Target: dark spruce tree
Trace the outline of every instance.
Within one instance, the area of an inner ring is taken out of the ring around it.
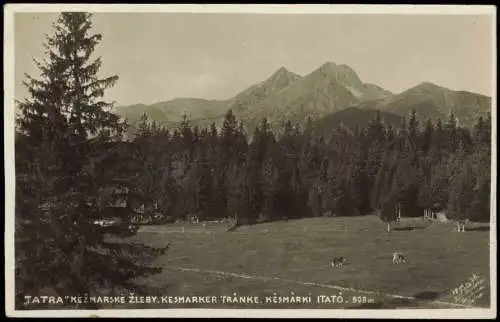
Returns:
[[[457,225],[457,232],[465,232],[465,221],[472,218],[472,212],[474,209],[474,192],[475,180],[471,162],[468,158],[463,160],[458,158],[453,160],[459,164],[455,164],[459,169],[452,178],[450,185],[447,209],[447,216],[453,220],[454,220]]]
[[[425,128],[422,134],[422,137],[420,142],[419,149],[422,154],[424,154],[428,153],[431,147],[432,139],[433,139],[434,127],[431,119],[428,119],[426,122]]]
[[[449,152],[450,153],[454,153],[456,150],[458,146],[457,122],[457,120],[452,110],[449,114],[448,119],[445,125],[446,141],[446,147]]]
[[[212,173],[207,155],[206,148],[200,143],[197,150],[196,163],[196,168],[197,192],[196,190],[197,198],[196,197],[197,212],[200,220],[209,220],[215,212],[215,208],[211,201],[212,201],[212,196],[213,180]]]
[[[230,108],[225,116],[220,133],[221,153],[221,159],[224,163],[223,162],[224,166],[227,166],[229,161],[237,157],[237,153],[236,147],[238,131],[238,123],[234,114]]]
[[[92,55],[101,38],[100,34],[91,34],[91,13],[61,13],[55,25],[53,36],[48,36],[45,46],[46,60],[36,63],[41,75],[39,79],[26,75],[25,83],[31,98],[19,103],[20,114],[17,119],[16,150],[16,283],[17,307],[22,308],[24,294],[38,294],[45,289],[60,295],[89,295],[109,291],[121,291],[136,288],[131,281],[135,277],[156,273],[160,269],[149,266],[148,261],[154,256],[164,252],[166,248],[154,249],[146,246],[111,242],[108,234],[128,235],[137,231],[127,220],[131,217],[121,217],[123,224],[112,229],[99,226],[93,222],[103,217],[102,191],[127,184],[126,167],[118,167],[128,156],[120,140],[125,128],[119,117],[107,110],[112,106],[102,100],[105,90],[117,82],[117,75],[101,79],[97,77],[101,64],[100,58],[92,59]],[[77,308],[96,308],[95,304],[85,304]]]
[[[420,132],[419,123],[415,109],[413,109],[410,116],[408,127],[408,140],[410,140],[414,145],[419,146],[420,146],[420,138],[419,136]]]

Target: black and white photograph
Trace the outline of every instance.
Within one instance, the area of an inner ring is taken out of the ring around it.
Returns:
[[[9,4],[4,7],[4,123],[6,312],[10,317],[175,317],[496,318],[496,10],[495,6],[357,5],[212,5],[67,4]]]

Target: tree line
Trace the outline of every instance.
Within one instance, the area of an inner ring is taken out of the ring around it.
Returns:
[[[149,198],[148,202],[159,212],[170,218],[183,219],[194,212],[204,221],[236,216],[242,223],[252,224],[257,222],[316,216],[354,216],[379,211],[382,220],[392,222],[399,216],[432,216],[444,210],[450,219],[462,220],[489,221],[489,213],[491,141],[491,115],[479,117],[472,130],[460,126],[452,112],[446,120],[429,121],[420,125],[415,110],[396,128],[385,126],[379,115],[365,128],[350,129],[340,124],[328,138],[315,134],[313,121],[309,120],[303,129],[286,121],[280,134],[273,133],[266,118],[260,120],[250,141],[242,123],[237,121],[233,112],[229,109],[220,128],[214,123],[208,128],[198,128],[185,117],[177,129],[169,130],[143,116],[130,146],[130,154],[139,154],[138,164],[144,167],[135,184],[135,191]]]

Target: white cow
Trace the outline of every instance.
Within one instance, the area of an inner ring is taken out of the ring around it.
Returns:
[[[393,255],[393,264],[397,264],[406,263],[406,256],[401,253],[397,252],[394,252]]]

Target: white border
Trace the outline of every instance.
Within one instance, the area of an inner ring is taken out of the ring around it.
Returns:
[[[86,4],[6,4],[4,8],[4,109],[5,193],[5,295],[7,316],[14,317],[84,317],[96,314],[101,317],[261,317],[280,318],[284,317],[343,318],[453,318],[457,319],[476,318],[496,318],[496,215],[496,140],[497,125],[496,74],[496,6],[454,5],[279,5],[230,4],[226,5],[206,4],[167,5],[155,4],[100,4],[96,5]],[[15,199],[14,124],[14,90],[15,86],[14,73],[14,13],[23,12],[59,12],[62,11],[117,12],[124,13],[222,13],[269,14],[403,14],[456,15],[492,15],[494,21],[492,25],[493,50],[492,101],[492,134],[491,201],[490,256],[491,309],[470,309],[364,310],[349,310],[301,309],[291,310],[269,309],[183,309],[107,310],[92,311],[82,310],[51,310],[15,311],[14,306],[14,210]]]
[[[296,4],[294,5],[268,4],[263,5],[257,4],[176,4],[102,4],[96,5],[86,4],[7,4],[4,8],[19,12],[44,12],[77,11],[82,10],[96,12],[119,12],[142,13],[154,13],[159,12],[166,13],[170,12],[179,13],[219,13],[272,14],[344,14],[352,13],[359,14],[429,14],[454,15],[495,14],[495,6],[481,5],[474,6],[474,5],[414,5],[344,5],[312,4],[308,5]]]

